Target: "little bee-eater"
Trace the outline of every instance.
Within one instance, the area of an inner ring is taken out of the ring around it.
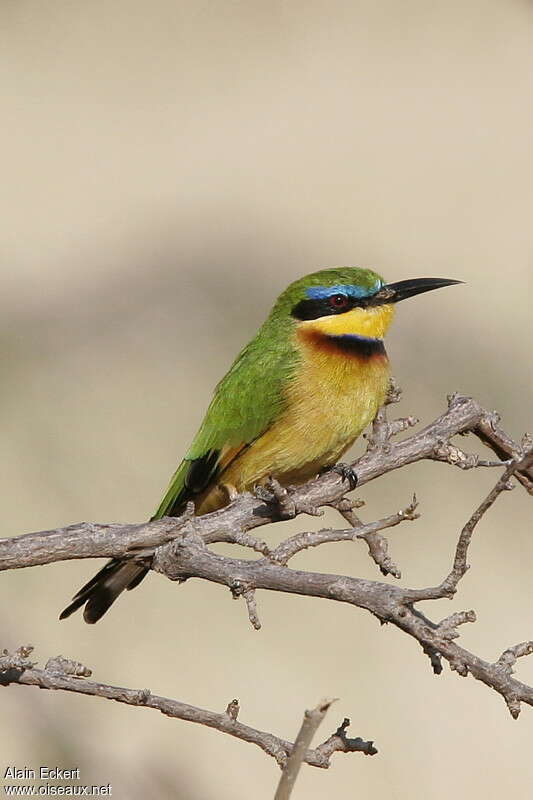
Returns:
[[[228,486],[240,492],[252,489],[272,476],[285,486],[302,483],[334,464],[374,418],[387,393],[390,370],[383,339],[393,317],[394,304],[409,297],[461,281],[437,278],[418,278],[386,284],[379,275],[368,269],[344,267],[320,270],[292,283],[279,297],[266,321],[240,354],[219,384],[195,439],[176,472],[153,519],[181,514],[187,501],[194,501],[196,514],[202,515],[229,503]],[[85,604],[84,618],[89,624],[98,621],[124,589],[135,588],[149,569],[130,560],[112,559],[80,590],[59,617],[63,619]]]

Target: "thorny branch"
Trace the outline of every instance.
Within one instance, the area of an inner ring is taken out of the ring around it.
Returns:
[[[512,676],[515,660],[533,652],[533,642],[526,642],[507,648],[495,662],[486,661],[456,644],[459,626],[476,620],[474,611],[455,612],[439,622],[427,618],[416,606],[417,602],[453,597],[468,567],[468,550],[476,526],[501,493],[518,480],[529,494],[533,494],[533,448],[530,436],[517,443],[499,428],[499,416],[482,408],[474,399],[452,394],[447,411],[419,431],[393,442],[392,437],[417,425],[413,417],[389,421],[385,407],[380,410],[373,425],[365,454],[353,464],[360,485],[419,460],[432,460],[465,469],[502,466],[504,472],[464,526],[460,534],[451,571],[438,586],[415,589],[352,577],[297,570],[286,565],[301,550],[329,542],[365,540],[371,557],[384,575],[401,576],[400,570],[388,554],[388,542],[382,532],[407,520],[417,519],[416,498],[403,510],[374,522],[362,523],[355,511],[362,503],[345,498],[348,488],[342,476],[331,471],[299,487],[283,488],[273,479],[254,496],[248,493],[236,496],[226,508],[197,518],[191,503],[182,517],[137,524],[84,523],[0,540],[0,571],[70,559],[104,557],[134,558],[179,583],[195,577],[228,586],[235,598],[244,597],[252,626],[260,628],[256,597],[257,590],[279,591],[336,600],[366,609],[382,622],[390,622],[419,642],[435,673],[441,673],[443,660],[460,675],[471,675],[502,695],[514,719],[519,715],[521,702],[533,705],[533,689]],[[206,724],[259,745],[283,766],[293,745],[237,723],[235,710],[219,715],[149,694],[141,703],[138,692],[97,684],[64,675],[51,679],[49,669],[39,670],[23,665],[16,671],[16,682],[83,692],[156,708],[173,716]],[[250,532],[261,526],[304,513],[317,516],[328,506],[337,509],[351,527],[342,530],[327,529],[296,534],[272,548]],[[343,726],[321,747],[306,752],[305,761],[316,766],[328,766],[331,752],[366,748],[349,745],[362,740],[346,739]],[[472,434],[495,453],[499,460],[487,460],[468,453],[451,441],[457,434]],[[230,542],[257,552],[261,556],[252,560],[221,556],[208,547],[215,542]],[[400,390],[393,386],[387,404],[397,402]],[[14,668],[7,668],[8,681],[13,682]]]

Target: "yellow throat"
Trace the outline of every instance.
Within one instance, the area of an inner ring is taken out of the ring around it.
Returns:
[[[394,314],[394,305],[381,305],[376,307],[362,308],[355,308],[343,314],[321,317],[316,319],[300,322],[298,326],[299,331],[310,331],[331,336],[353,335],[377,339],[382,339],[388,329]]]

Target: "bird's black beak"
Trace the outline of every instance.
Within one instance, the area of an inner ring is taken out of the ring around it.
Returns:
[[[391,303],[395,303],[413,296],[429,291],[447,286],[464,283],[461,281],[452,279],[436,278],[418,278],[416,279],[409,279],[385,285],[371,298],[371,303],[377,305]]]

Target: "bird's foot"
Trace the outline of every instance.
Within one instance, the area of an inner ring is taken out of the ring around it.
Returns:
[[[275,506],[278,514],[281,519],[292,519],[302,512],[313,516],[322,516],[324,511],[312,503],[301,499],[296,499],[293,493],[293,489],[282,486],[276,478],[270,476],[264,485],[255,486],[255,495],[260,499],[272,506]]]
[[[356,488],[358,481],[357,474],[351,465],[340,462],[335,465],[323,468],[319,474],[323,474],[327,472],[334,472],[340,475],[343,481],[348,481],[350,491]]]

